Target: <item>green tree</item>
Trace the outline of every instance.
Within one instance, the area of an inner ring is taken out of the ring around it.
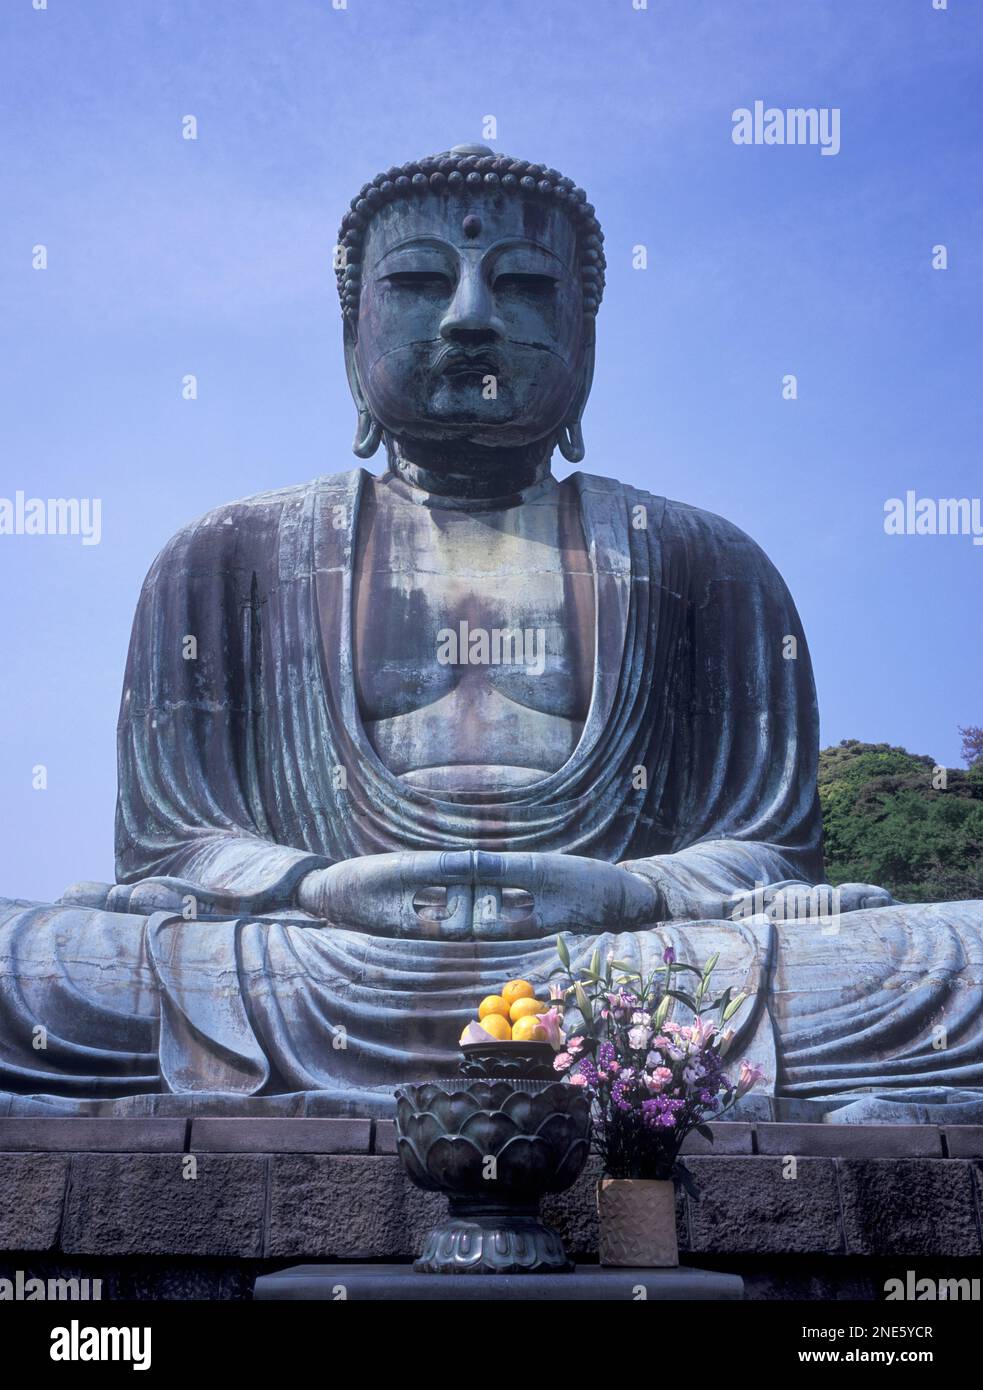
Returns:
[[[856,881],[882,885],[903,901],[946,901],[983,897],[983,758],[971,763],[969,770],[939,768],[931,757],[913,754],[900,747],[847,740],[819,752],[819,794],[823,812],[827,879],[833,884]]]
[[[958,729],[962,739],[962,751],[963,759],[970,768],[983,764],[983,727],[977,726],[970,726]]]

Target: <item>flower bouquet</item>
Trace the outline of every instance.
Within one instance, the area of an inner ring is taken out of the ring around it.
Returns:
[[[671,947],[664,952],[661,965],[647,976],[610,956],[603,964],[596,950],[588,968],[571,971],[569,954],[562,938],[557,939],[560,968],[551,975],[551,1009],[538,1020],[555,1050],[554,1068],[572,1084],[584,1088],[592,1103],[594,1144],[605,1166],[598,1193],[601,1222],[601,1262],[607,1264],[677,1264],[674,1187],[678,1185],[698,1199],[693,1177],[679,1156],[684,1140],[694,1131],[713,1142],[708,1122],[729,1112],[762,1077],[762,1071],[743,1060],[735,1075],[727,1060],[734,1033],[728,1025],[749,997],[728,988],[718,995],[711,986],[718,955],[713,955],[701,968],[677,961]],[[691,1021],[682,1023],[670,1017],[676,1005],[683,1005]],[[564,1028],[574,1018],[576,1032]]]

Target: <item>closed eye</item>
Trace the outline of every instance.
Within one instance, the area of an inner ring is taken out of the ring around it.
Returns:
[[[516,289],[517,290],[541,294],[551,291],[556,283],[555,278],[545,274],[513,272],[501,274],[495,278],[494,287],[496,291]]]
[[[394,272],[384,277],[388,283],[398,288],[417,289],[427,289],[445,292],[450,290],[450,278],[440,272],[427,270],[425,271],[406,271]]]

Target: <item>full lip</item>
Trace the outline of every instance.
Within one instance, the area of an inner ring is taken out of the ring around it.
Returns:
[[[469,350],[454,346],[443,348],[433,362],[433,370],[446,376],[461,377],[492,375],[498,376],[500,367],[499,355],[494,351],[489,349]]]

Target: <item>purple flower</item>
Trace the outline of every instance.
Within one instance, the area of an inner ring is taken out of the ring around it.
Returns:
[[[630,1086],[629,1082],[623,1078],[619,1078],[611,1087],[611,1103],[619,1110],[623,1112],[631,1111],[632,1106],[627,1094]]]
[[[593,1062],[590,1057],[585,1056],[579,1060],[578,1067],[578,1074],[583,1076],[585,1083],[589,1086],[596,1087],[598,1080],[597,1071]]]
[[[663,960],[665,964],[670,965],[675,963],[675,953],[673,947],[667,947],[663,954]]]
[[[674,1099],[664,1096],[660,1096],[642,1102],[643,1121],[648,1129],[673,1128],[676,1122],[676,1116],[686,1103],[680,1099]]]

